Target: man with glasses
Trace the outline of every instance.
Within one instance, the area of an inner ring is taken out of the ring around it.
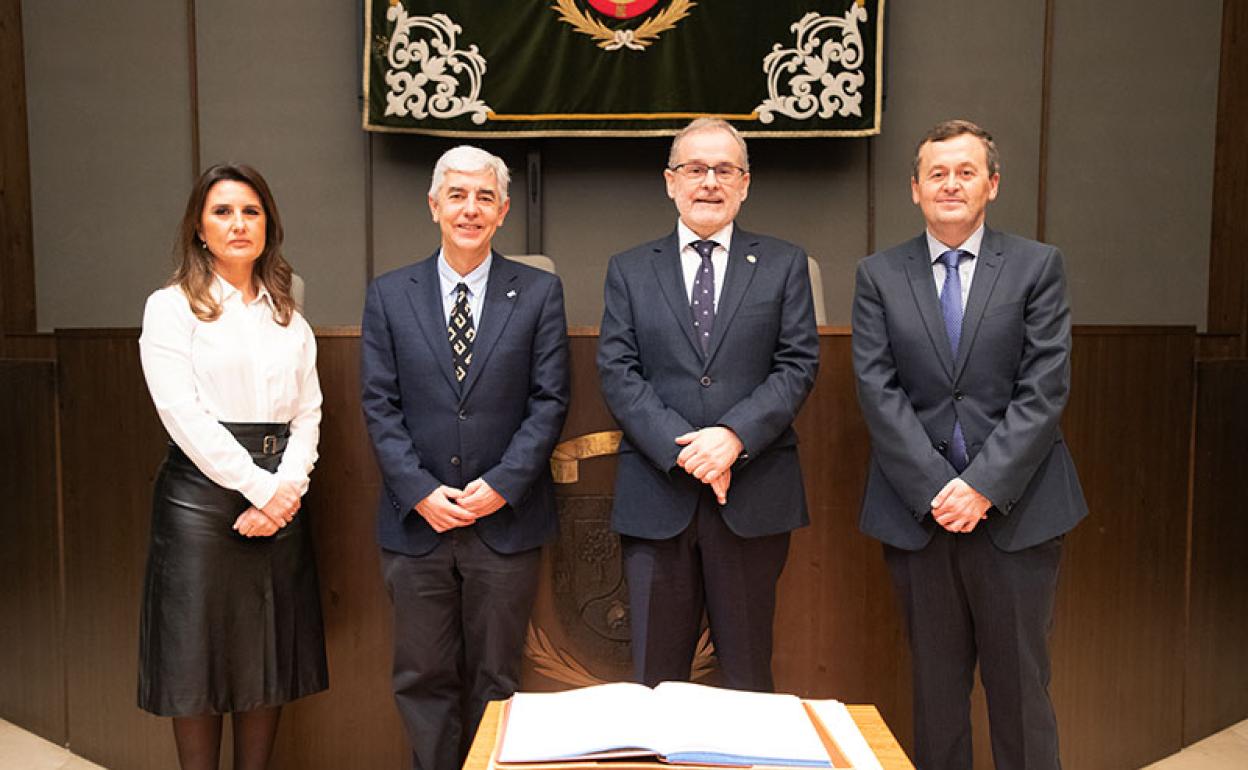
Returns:
[[[598,361],[604,398],[624,433],[619,458],[611,527],[620,534],[631,607],[631,638],[636,680],[648,685],[689,678],[705,609],[724,687],[763,691],[773,690],[771,663],[775,587],[787,556],[790,531],[809,522],[792,421],[815,381],[819,352],[805,252],[794,244],[740,230],[733,222],[751,184],[745,142],[728,122],[699,118],[675,135],[663,177],[679,214],[675,232],[612,257],[608,271]]]

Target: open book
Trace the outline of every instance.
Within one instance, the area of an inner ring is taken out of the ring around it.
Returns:
[[[833,768],[831,760],[800,699],[791,695],[735,691],[679,682],[665,682],[653,689],[630,683],[614,683],[555,693],[518,693],[512,697],[497,759],[498,763],[547,763],[629,757],[652,757],[670,763],[712,765],[763,765],[812,768]]]

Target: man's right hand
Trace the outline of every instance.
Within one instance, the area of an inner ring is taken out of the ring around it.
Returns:
[[[717,500],[721,506],[727,504],[727,495],[731,480],[731,468],[725,470],[712,481],[709,483],[716,496]]]
[[[465,493],[461,490],[443,485],[437,488],[415,506],[415,510],[426,520],[434,531],[440,533],[454,528],[471,525],[476,522],[476,516],[453,501]]]

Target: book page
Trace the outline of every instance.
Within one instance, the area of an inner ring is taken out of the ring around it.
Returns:
[[[653,754],[652,701],[655,693],[645,686],[631,683],[612,683],[567,691],[550,693],[517,693],[512,697],[499,755],[498,762],[538,762],[565,759],[626,748],[647,749],[644,753]]]
[[[826,768],[832,765],[800,699],[792,695],[738,691],[680,682],[664,682],[655,689],[657,712],[662,713],[660,753],[671,762],[718,764],[755,764]]]
[[[843,703],[835,700],[807,700],[806,704],[810,707],[856,770],[882,770],[881,764],[867,743],[865,738]]]

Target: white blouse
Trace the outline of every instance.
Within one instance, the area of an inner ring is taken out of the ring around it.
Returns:
[[[157,412],[170,437],[208,478],[226,488],[237,490],[254,506],[261,507],[272,499],[280,480],[294,482],[302,494],[307,492],[309,475],[316,461],[322,398],[316,367],[316,342],[311,329],[301,314],[295,311],[288,326],[282,328],[273,317],[270,294],[262,286],[255,301],[245,304],[241,292],[218,275],[213,290],[222,306],[222,314],[213,322],[200,321],[192,312],[188,298],[177,285],[155,291],[147,300],[139,343],[143,370]],[[292,430],[276,474],[263,470],[220,422],[289,422]]]

